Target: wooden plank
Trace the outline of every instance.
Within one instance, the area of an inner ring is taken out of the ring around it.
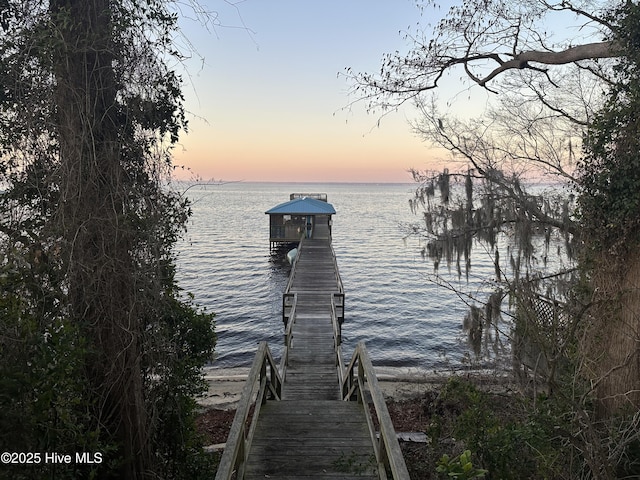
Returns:
[[[347,402],[343,401],[339,402],[316,400],[309,400],[305,401],[290,401],[268,402],[264,407],[264,411],[268,413],[271,417],[285,416],[291,414],[301,416],[313,416],[320,417],[335,416],[348,418],[351,417],[356,417],[364,413],[364,408],[362,404],[355,402]]]
[[[330,440],[334,438],[355,438],[359,436],[355,434],[362,431],[365,435],[363,438],[370,437],[368,430],[363,422],[364,417],[359,415],[354,418],[337,417],[334,415],[328,415],[320,417],[308,417],[286,416],[282,418],[276,416],[274,417],[264,412],[261,412],[263,417],[259,421],[261,427],[271,430],[266,437],[272,439],[290,438],[295,435],[299,437],[301,433],[312,437]],[[305,443],[305,438],[299,439],[301,445]],[[286,423],[286,427],[282,428],[282,422]]]
[[[277,480],[294,480],[317,479],[344,480],[363,480],[372,479],[379,480],[379,476],[363,476],[344,474],[338,474],[334,472],[322,472],[308,475],[302,473],[296,474],[292,476],[286,475],[278,475]],[[244,478],[253,480],[253,478],[263,480],[270,477],[259,477],[261,476],[249,477]]]
[[[303,373],[310,370],[313,367],[317,367],[316,371],[333,374],[337,374],[337,368],[335,365],[335,356],[331,353],[324,354],[308,352],[304,354],[297,354],[294,356],[289,358],[289,365],[287,370],[289,374]],[[321,366],[316,364],[321,363]]]
[[[257,439],[253,441],[252,446],[256,446],[256,452],[258,448],[274,446],[284,450],[291,450],[300,446],[300,439],[288,437],[278,439],[276,444],[272,439]],[[341,447],[344,450],[349,447],[358,449],[363,448],[370,448],[371,442],[369,438],[355,438],[351,436],[334,437],[331,444],[335,448]],[[305,439],[305,446],[316,448],[323,448],[327,443],[326,439],[322,438],[313,437]]]
[[[255,453],[259,454],[271,464],[268,468],[271,472],[266,472],[266,464],[248,460],[247,465],[247,471],[253,473],[261,471],[272,476],[276,473],[290,475],[297,472],[309,473],[314,470],[325,471],[332,470],[338,472],[342,470],[347,470],[346,465],[342,466],[339,464],[358,459],[358,463],[366,465],[370,472],[377,469],[375,457],[370,448],[356,448],[351,445],[343,446],[332,446],[328,445],[316,446],[308,446],[300,445],[290,448],[283,448],[276,444],[272,444],[268,446],[262,445],[254,449]]]
[[[348,480],[378,480],[377,469],[375,465],[371,466],[371,460],[367,457],[361,458],[347,452],[325,462],[313,462],[314,458],[299,458],[295,460],[266,457],[258,466],[251,463],[246,466],[248,471],[243,478],[247,480],[271,478],[276,479],[290,478],[294,479],[315,478],[341,479]]]
[[[364,409],[360,404],[337,401],[284,401],[265,404],[252,446],[247,467],[247,478],[288,478],[303,478],[307,477],[322,478],[377,478],[375,457],[368,430],[364,421]]]

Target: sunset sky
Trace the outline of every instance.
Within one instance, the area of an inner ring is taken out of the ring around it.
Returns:
[[[365,113],[363,103],[347,108],[355,98],[348,97],[349,84],[339,73],[351,66],[355,71],[378,71],[384,53],[409,49],[402,33],[414,29],[419,19],[423,25],[435,19],[420,19],[419,12],[412,0],[247,0],[240,2],[211,0],[202,3],[220,16],[208,29],[186,17],[193,16],[187,11],[183,12],[181,24],[185,35],[202,58],[195,56],[186,63],[185,84],[186,105],[190,115],[190,134],[183,136],[175,154],[175,163],[189,168],[191,173],[180,176],[197,175],[203,179],[257,181],[334,182],[410,182],[409,169],[433,166],[445,157],[431,150],[411,132],[408,122],[416,113],[410,108],[386,116],[377,127],[378,115]]]

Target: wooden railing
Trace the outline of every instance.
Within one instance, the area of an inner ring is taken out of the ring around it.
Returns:
[[[341,386],[343,380],[342,376],[345,371],[345,366],[343,360],[341,349],[341,329],[344,318],[344,294],[333,293],[331,296],[331,316],[333,331],[334,343],[334,347],[336,358],[336,364],[338,371],[339,381]]]
[[[344,317],[345,311],[345,297],[344,293],[332,293],[332,300],[331,302],[332,314],[334,314],[340,326],[341,326],[344,321],[345,315]]]
[[[282,299],[282,319],[286,330],[290,322],[295,315],[295,307],[297,303],[297,294],[288,292],[283,294]]]
[[[342,399],[351,401],[355,400],[364,404],[367,421],[376,456],[380,478],[385,480],[389,475],[395,480],[409,480],[409,475],[406,466],[388,410],[364,342],[359,342],[357,346],[352,359],[343,377],[342,384]],[[367,390],[370,394],[380,429],[378,438],[371,414],[364,396]]]
[[[331,248],[333,263],[336,278],[336,282],[338,287],[338,291],[342,294],[344,294],[344,290],[342,281],[339,272],[336,255],[332,245],[331,244]]]
[[[292,264],[288,281],[282,297],[282,318],[285,326],[284,343],[285,347],[282,355],[280,371],[282,372],[283,381],[286,374],[286,367],[288,364],[288,354],[291,347],[293,338],[292,329],[295,322],[295,317],[297,301],[297,294],[290,292],[301,249],[305,238],[303,234],[298,245],[298,253]]]
[[[226,444],[216,475],[216,480],[230,480],[234,478],[243,479],[246,462],[262,405],[270,398],[280,401],[282,393],[282,380],[266,342],[261,342],[257,352],[248,377],[229,433]],[[253,416],[248,424],[250,408],[254,406]]]
[[[295,323],[297,300],[297,293],[285,293],[283,296],[283,320],[285,324],[284,343],[284,348],[281,359],[280,370],[283,383],[286,377],[286,369],[288,365],[289,357],[289,352],[292,346],[293,340],[293,327]]]
[[[300,257],[300,252],[303,245],[305,238],[303,234],[300,239],[297,247],[298,251],[293,263],[292,264],[290,273],[288,281],[284,291],[285,294],[289,293],[291,289],[294,278],[294,275],[297,264]]]

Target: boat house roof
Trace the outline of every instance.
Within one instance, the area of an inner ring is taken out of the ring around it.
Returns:
[[[324,201],[308,197],[303,197],[301,198],[296,198],[287,202],[278,205],[265,212],[266,214],[273,215],[285,214],[286,215],[332,215],[337,213],[331,204]]]

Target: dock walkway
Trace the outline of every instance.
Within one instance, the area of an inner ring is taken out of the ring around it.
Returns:
[[[292,271],[290,281],[285,294],[295,295],[295,318],[291,330],[292,344],[288,354],[288,361],[282,398],[288,400],[309,399],[339,400],[340,396],[336,358],[334,333],[332,323],[332,296],[343,294],[331,246],[327,240],[310,239],[305,241]]]
[[[348,369],[343,366],[340,350],[340,328],[336,326],[344,314],[344,293],[329,233],[318,228],[311,239],[302,241],[283,298],[283,308],[287,322],[285,346],[281,367],[276,369],[265,344],[262,363],[254,363],[255,372],[260,371],[260,393],[256,394],[248,387],[243,397],[256,396],[254,417],[259,416],[247,429],[248,413],[238,409],[216,479],[231,478],[230,471],[237,467],[237,479],[290,479],[319,478],[364,480],[386,478],[391,463],[392,478],[409,479],[381,392],[361,392],[368,380],[369,390],[375,390],[378,384],[374,374],[362,375],[362,359],[352,361]],[[367,402],[362,399],[372,394],[378,402],[376,411],[384,410],[385,419],[378,414],[378,422],[387,426],[387,431],[376,433]],[[364,364],[374,371],[365,352]],[[235,434],[240,436],[239,445],[231,437]],[[268,364],[271,371],[271,381],[266,374]],[[356,381],[354,371],[361,372]]]

